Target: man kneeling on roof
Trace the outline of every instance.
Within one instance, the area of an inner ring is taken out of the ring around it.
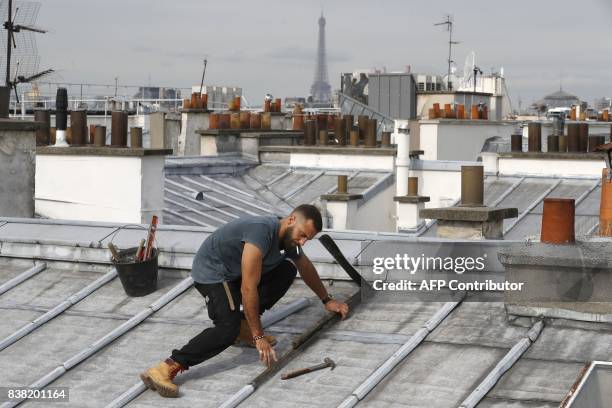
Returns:
[[[322,230],[322,218],[318,209],[311,205],[300,205],[288,216],[282,219],[272,216],[247,217],[229,223],[218,229],[204,241],[194,258],[191,274],[195,283],[195,287],[205,299],[209,316],[215,326],[201,332],[180,349],[173,350],[169,358],[139,375],[143,382],[164,397],[178,397],[178,386],[172,382],[178,373],[213,357],[235,343],[244,343],[257,348],[262,362],[269,367],[277,359],[273,347],[276,342],[274,336],[264,335],[260,315],[271,307],[283,297],[291,285],[298,270],[302,279],[321,300],[328,311],[339,313],[344,319],[348,313],[348,305],[334,300],[324,286],[313,264],[300,248]],[[239,311],[242,303],[244,312]]]

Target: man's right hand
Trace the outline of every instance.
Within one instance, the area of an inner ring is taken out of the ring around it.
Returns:
[[[258,351],[259,351],[260,359],[267,367],[270,367],[273,363],[277,361],[276,353],[275,353],[274,349],[270,344],[266,338],[261,338],[256,341],[255,345]]]

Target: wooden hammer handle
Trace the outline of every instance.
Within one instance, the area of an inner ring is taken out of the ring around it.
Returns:
[[[282,380],[285,380],[297,377],[311,372],[315,371],[310,368],[305,368],[301,369],[282,374],[281,377]]]

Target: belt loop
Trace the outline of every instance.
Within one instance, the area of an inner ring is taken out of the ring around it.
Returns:
[[[226,293],[228,299],[229,305],[231,311],[235,311],[235,306],[230,289],[228,284],[226,281],[222,281],[224,282],[222,283]]]

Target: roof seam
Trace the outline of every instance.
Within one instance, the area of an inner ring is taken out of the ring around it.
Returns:
[[[550,187],[531,204],[520,214],[514,222],[504,229],[503,234],[505,235],[511,230],[537,206],[541,202],[563,181],[560,179]]]

